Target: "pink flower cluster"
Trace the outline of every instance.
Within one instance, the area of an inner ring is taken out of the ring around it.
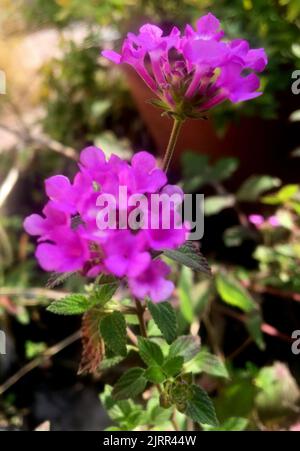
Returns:
[[[169,35],[165,36],[160,28],[154,25],[148,24],[141,27],[138,35],[129,32],[124,42],[120,54],[110,50],[104,50],[101,54],[117,64],[126,63],[132,66],[149,87],[160,99],[166,110],[176,113],[182,117],[189,116],[194,117],[203,113],[227,99],[234,103],[255,98],[261,94],[258,90],[260,83],[258,76],[254,72],[262,72],[267,63],[267,57],[263,48],[251,49],[247,41],[240,39],[229,41],[222,41],[224,34],[219,21],[215,16],[210,13],[198,19],[195,30],[188,24],[182,36],[175,26]]]
[[[169,297],[174,287],[172,282],[166,279],[171,269],[160,259],[152,259],[151,252],[179,247],[185,240],[185,228],[171,227],[167,229],[159,228],[154,230],[147,228],[133,231],[129,228],[100,230],[97,226],[96,218],[100,207],[95,206],[100,193],[107,193],[117,197],[119,186],[126,186],[129,195],[141,193],[149,197],[152,193],[165,193],[180,192],[180,188],[168,185],[165,173],[157,167],[155,158],[147,152],[140,152],[134,155],[130,164],[113,154],[107,162],[101,149],[94,147],[88,147],[81,152],[78,171],[72,183],[66,176],[58,175],[48,178],[45,182],[46,193],[49,199],[43,210],[43,216],[34,213],[25,219],[24,226],[28,234],[39,236],[36,257],[43,270],[59,272],[81,271],[89,277],[95,277],[101,273],[112,274],[121,278],[126,277],[129,288],[135,297],[142,299],[148,296],[154,301],[159,302]],[[119,210],[124,207],[121,203],[116,206]]]
[[[280,226],[280,222],[277,216],[273,215],[265,219],[262,215],[258,214],[252,214],[248,216],[248,218],[249,222],[254,225],[257,229],[262,229],[266,227],[276,228]]]

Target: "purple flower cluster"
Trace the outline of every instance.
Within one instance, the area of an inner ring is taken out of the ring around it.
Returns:
[[[160,28],[154,25],[148,24],[141,27],[138,35],[129,32],[123,44],[121,54],[111,50],[104,50],[101,54],[117,64],[126,63],[132,66],[149,87],[160,99],[162,107],[182,118],[199,116],[227,99],[235,103],[255,98],[261,94],[258,90],[260,83],[258,76],[254,72],[262,72],[267,63],[267,57],[263,48],[251,49],[247,41],[239,39],[228,41],[223,41],[224,32],[220,27],[220,21],[210,13],[197,20],[195,31],[191,26],[187,24],[183,36],[175,26],[169,35],[165,36]]]
[[[116,228],[101,230],[97,225],[97,215],[102,207],[97,207],[97,199],[100,193],[108,194],[118,198],[119,186],[126,187],[128,195],[141,194],[148,196],[154,193],[182,193],[179,187],[167,185],[167,178],[164,172],[156,166],[156,159],[144,150],[134,155],[130,164],[113,154],[107,162],[101,149],[94,147],[88,147],[81,152],[78,171],[72,183],[66,176],[58,175],[48,178],[45,182],[46,195],[50,198],[43,210],[43,216],[34,213],[25,219],[24,225],[26,232],[39,237],[36,256],[42,268],[47,271],[63,272],[80,271],[90,277],[96,277],[99,273],[112,274],[121,278],[125,277],[132,294],[141,300],[148,296],[154,301],[159,302],[169,297],[174,287],[172,282],[166,279],[171,269],[160,259],[152,259],[151,251],[176,248],[185,242],[185,226],[178,228],[174,226],[167,229],[161,227],[154,229],[150,227],[138,230]],[[125,207],[121,202],[116,204],[119,212]]]

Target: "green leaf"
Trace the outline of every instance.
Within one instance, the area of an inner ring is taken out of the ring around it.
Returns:
[[[235,172],[238,167],[239,163],[239,160],[235,158],[231,157],[226,157],[220,159],[216,162],[214,166],[211,170],[210,179],[210,181],[217,181],[219,182],[227,179]]]
[[[119,280],[112,276],[101,275],[96,282],[94,291],[92,295],[92,301],[94,305],[99,305],[103,306],[109,301],[110,301],[120,284]]]
[[[229,376],[228,372],[224,363],[219,357],[208,352],[207,350],[203,349],[197,354],[194,358],[184,365],[184,371],[189,372],[196,374],[203,372],[213,376],[228,378]]]
[[[157,344],[150,340],[142,337],[138,337],[138,347],[140,356],[145,363],[149,366],[158,366],[162,365],[164,358],[163,354],[160,348]]]
[[[127,352],[126,345],[127,338],[126,331],[126,324],[124,316],[119,312],[116,311],[106,316],[100,321],[100,333],[103,338],[106,345],[117,355],[126,356]]]
[[[264,203],[271,205],[275,205],[282,204],[293,199],[296,194],[298,193],[299,189],[299,185],[295,184],[289,184],[284,186],[279,190],[276,193],[265,196],[260,200]]]
[[[147,381],[145,377],[144,378],[145,370],[137,367],[131,369],[124,373],[114,386],[112,393],[114,399],[119,400],[131,398],[135,397],[145,389]]]
[[[218,426],[218,421],[216,415],[213,403],[207,394],[202,388],[198,386],[193,384],[190,390],[190,394],[189,398],[187,402],[186,415],[192,419],[192,420],[201,424],[206,424],[214,426]]]
[[[204,184],[209,180],[210,171],[210,167],[208,163],[208,155],[201,155],[191,152],[184,152],[182,159],[183,172],[184,184],[184,192],[190,192],[195,190],[195,189],[200,187]]]
[[[262,317],[260,311],[253,311],[247,316],[246,323],[246,327],[250,335],[253,339],[257,345],[259,349],[264,350],[265,348],[265,343],[263,335],[261,328],[262,322]]]
[[[193,300],[191,294],[191,290],[193,286],[193,273],[190,269],[186,267],[182,267],[178,287],[178,294],[180,305],[180,310],[184,318],[188,323],[193,323],[194,318]]]
[[[131,430],[135,428],[139,424],[142,414],[142,409],[140,405],[136,404],[130,399],[116,401],[112,396],[112,387],[107,385],[106,385],[102,394],[101,392],[100,399],[102,404],[111,419],[118,424],[120,430]]]
[[[172,343],[176,339],[177,335],[177,323],[175,311],[169,302],[163,302],[156,304],[149,301],[147,304],[147,306],[151,314],[154,321],[160,330],[167,343]]]
[[[162,370],[159,366],[151,366],[145,371],[144,376],[147,380],[155,384],[158,384],[163,382],[166,378],[166,376]]]
[[[277,187],[281,185],[280,179],[266,175],[253,175],[246,180],[239,189],[236,195],[238,201],[254,202],[258,200],[261,195],[265,192]]]
[[[232,195],[228,194],[225,195],[220,195],[210,196],[205,198],[204,211],[206,216],[208,216],[216,214],[227,208],[233,207],[235,203],[235,197]]]
[[[223,238],[224,242],[227,247],[237,247],[241,245],[245,240],[254,238],[254,232],[247,227],[246,227],[239,225],[238,226],[234,226],[229,228],[224,231]]]
[[[177,249],[173,250],[165,250],[164,255],[173,260],[196,271],[205,273],[211,276],[211,271],[207,262],[205,258],[197,248],[193,242],[187,241],[184,245]]]
[[[252,297],[248,292],[233,275],[226,274],[221,272],[217,274],[215,281],[218,293],[224,302],[232,306],[237,307],[246,312],[249,312],[256,309],[256,304]]]
[[[168,358],[173,358],[171,357],[179,356],[183,357],[185,362],[190,360],[199,352],[200,348],[200,338],[197,336],[187,335],[185,336],[181,336],[176,339],[170,346]]]
[[[181,372],[183,366],[184,360],[183,356],[178,355],[167,359],[164,364],[162,368],[166,375],[170,377],[174,376]]]
[[[202,428],[206,431],[244,431],[248,425],[249,421],[248,419],[239,417],[231,417],[218,427],[214,427],[206,425]]]
[[[47,345],[43,342],[33,342],[29,340],[25,342],[25,354],[27,359],[32,359],[37,356],[41,354],[47,349]]]
[[[99,366],[99,370],[102,371],[106,370],[120,363],[124,358],[123,356],[115,355],[117,356],[108,357],[107,359],[107,357],[103,359]]]
[[[46,309],[52,313],[63,315],[79,315],[85,312],[90,309],[92,305],[89,301],[85,295],[79,294],[71,294],[61,299],[53,301]]]

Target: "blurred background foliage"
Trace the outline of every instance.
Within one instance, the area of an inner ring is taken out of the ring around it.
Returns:
[[[51,298],[69,291],[83,291],[87,281],[70,276],[58,286],[38,268],[33,256],[34,247],[22,229],[23,217],[33,211],[38,212],[43,204],[43,179],[55,173],[72,175],[79,150],[93,141],[108,153],[115,152],[127,158],[136,150],[143,148],[158,153],[151,133],[141,118],[123,73],[99,56],[99,49],[106,47],[118,48],[124,35],[149,20],[167,29],[173,24],[181,27],[187,22],[194,21],[204,12],[211,11],[221,19],[223,27],[230,38],[242,36],[250,41],[253,47],[265,47],[270,61],[267,70],[261,78],[264,95],[252,102],[232,107],[227,104],[213,115],[218,130],[223,130],[234,117],[240,119],[241,115],[287,120],[292,112],[299,110],[299,96],[291,96],[291,73],[300,67],[300,2],[296,0],[168,0],[162,1],[104,0],[0,0],[0,68],[6,72],[7,94],[0,97],[0,328],[7,331],[8,355],[0,358],[0,427],[34,428],[42,421],[51,420],[53,429],[100,429],[113,422],[117,424],[116,407],[108,409],[110,420],[99,406],[98,391],[105,406],[109,399],[109,390],[103,385],[116,379],[127,365],[111,369],[100,378],[76,377],[80,348],[77,341],[49,358],[44,351],[78,329],[78,320],[55,318],[44,309]],[[227,157],[215,160],[190,148],[169,177],[180,182],[186,191],[206,193],[205,216],[205,233],[201,246],[214,272],[211,279],[197,277],[191,270],[173,267],[173,276],[178,285],[173,301],[177,306],[181,333],[198,333],[208,350],[201,361],[194,362],[194,372],[202,385],[213,395],[223,430],[260,429],[300,429],[299,397],[300,358],[291,352],[291,333],[300,327],[300,201],[299,180],[281,180],[273,172],[260,175],[254,173],[240,183],[235,179],[239,166],[239,159]],[[161,412],[152,412],[150,400],[145,408],[129,403],[117,407],[123,413],[121,426],[129,429],[150,421],[151,412],[154,428],[161,423]],[[6,383],[13,374],[27,367],[29,361],[34,369],[10,385]],[[298,164],[296,149],[293,162]],[[239,158],[243,162],[243,148]]]

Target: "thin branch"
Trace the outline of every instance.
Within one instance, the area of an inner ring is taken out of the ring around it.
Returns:
[[[228,361],[232,360],[238,356],[241,353],[252,343],[253,343],[253,339],[250,337],[248,337],[243,343],[228,356],[226,357],[226,361]]]
[[[261,327],[261,331],[266,334],[270,336],[272,336],[287,342],[289,343],[292,342],[292,338],[288,335],[285,334],[281,332],[273,326],[267,323],[262,323]],[[224,306],[216,303],[214,307],[222,313],[240,322],[245,323],[246,323],[247,319],[245,315],[241,314],[238,313]]]
[[[247,281],[243,280],[245,281],[240,282],[247,288],[251,291],[262,294],[269,294],[283,298],[291,299],[292,300],[298,302],[300,302],[300,293],[296,293],[291,291],[285,290],[280,289],[268,286],[266,286],[254,283]]]
[[[128,327],[126,328],[127,334],[127,335],[129,339],[135,347],[136,345],[137,347],[138,342],[137,338],[133,331]]]
[[[202,319],[208,334],[209,340],[212,348],[215,354],[219,356],[222,360],[224,360],[224,356],[220,348],[216,334],[213,326],[210,321],[209,316],[205,314]]]
[[[72,159],[76,161],[78,160],[78,154],[75,149],[69,146],[64,145],[61,143],[43,134],[31,134],[30,132],[24,131],[22,132],[0,123],[0,128],[9,133],[14,135],[19,139],[27,143],[36,144],[47,148],[68,158]]]
[[[32,288],[8,287],[0,287],[0,296],[22,296],[27,297],[33,299],[40,297],[44,297],[48,298],[52,300],[58,300],[66,296],[68,293],[66,292],[40,288]]]
[[[61,351],[78,340],[81,336],[81,331],[79,330],[64,339],[48,349],[24,366],[13,375],[4,382],[0,387],[0,396],[26,375],[41,364]]]

